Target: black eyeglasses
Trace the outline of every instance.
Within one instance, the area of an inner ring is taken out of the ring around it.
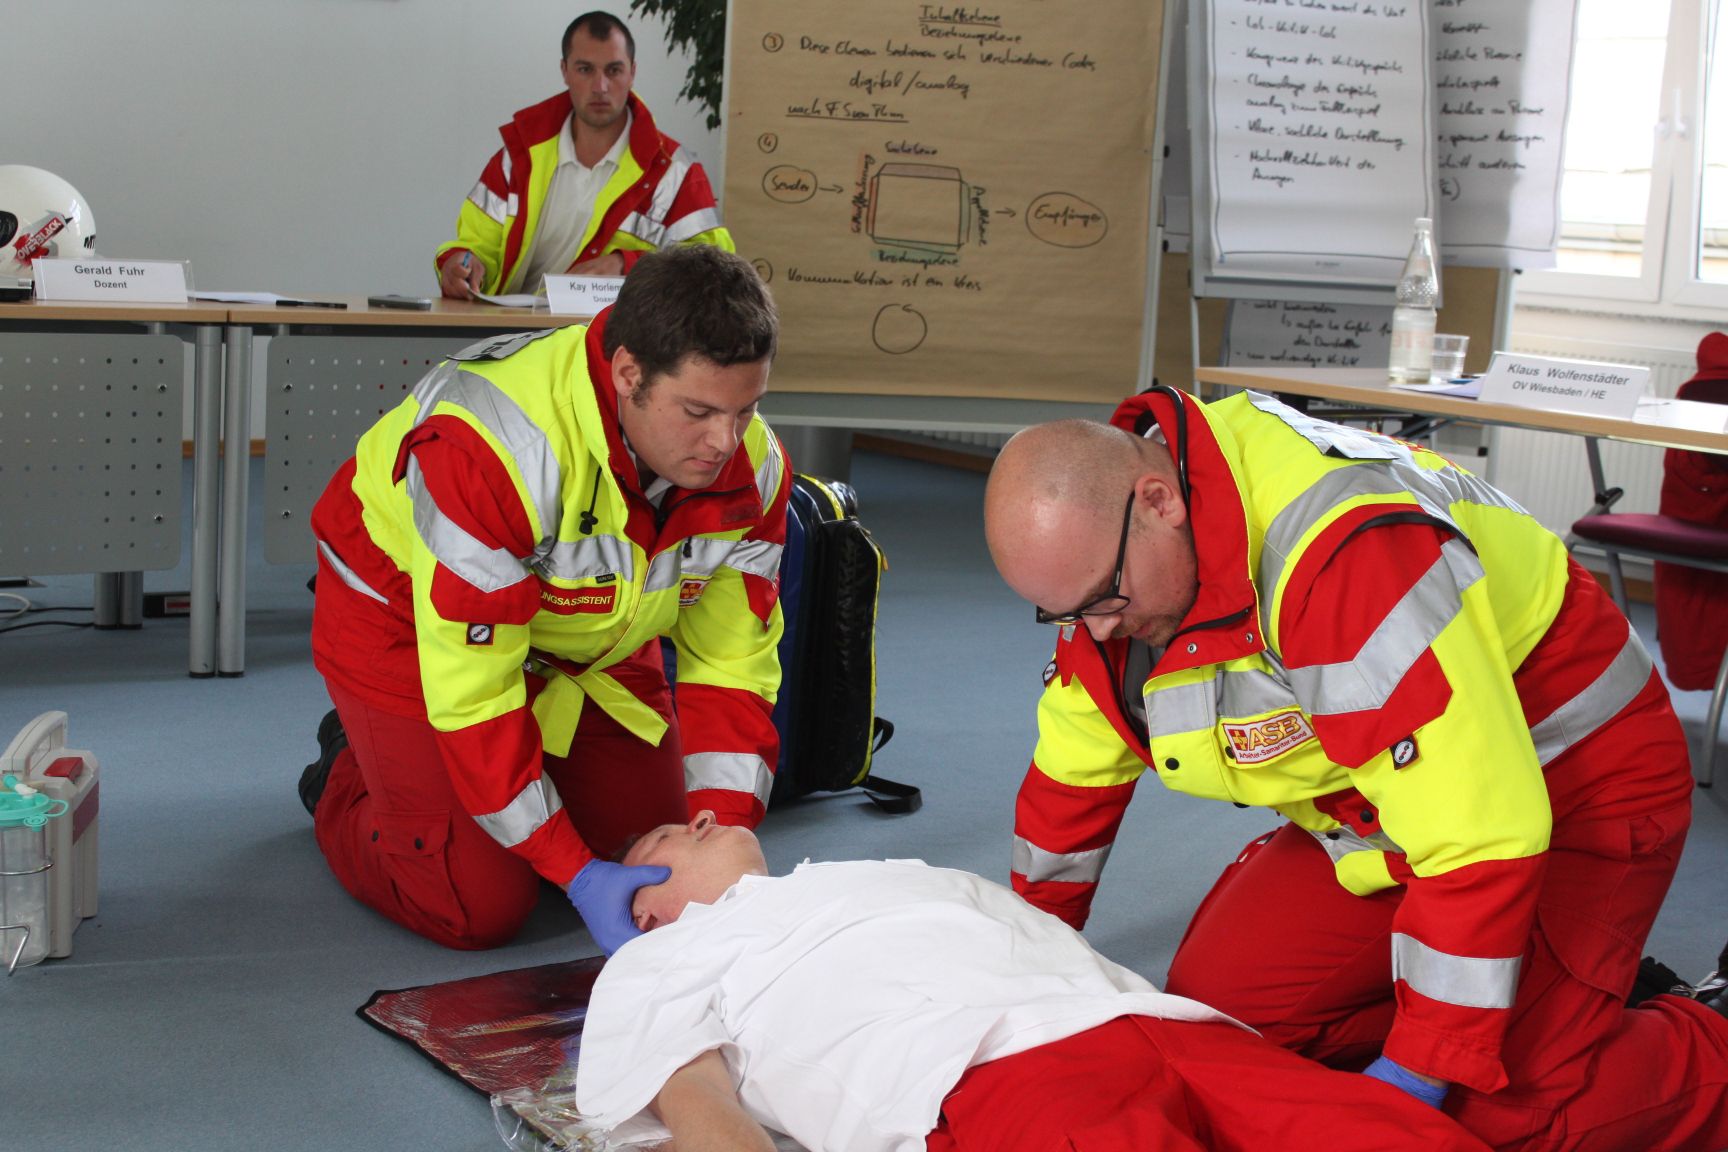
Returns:
[[[1120,590],[1132,513],[1135,500],[1135,492],[1130,490],[1123,514],[1123,521],[1113,579],[1108,591],[1068,613],[1051,613],[1040,607],[1035,607],[1035,617],[1039,624],[1071,625],[1080,623],[1083,617],[1098,617],[1114,615],[1129,606],[1130,598],[1120,594]]]

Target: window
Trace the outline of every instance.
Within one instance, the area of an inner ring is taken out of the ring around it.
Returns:
[[[1524,292],[1648,302],[1667,315],[1692,308],[1728,313],[1728,0],[1647,0],[1579,0],[1561,196],[1561,233],[1555,271],[1526,275]]]

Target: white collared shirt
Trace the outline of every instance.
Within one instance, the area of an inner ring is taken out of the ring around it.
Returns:
[[[523,267],[520,291],[539,292],[544,274],[563,275],[576,257],[589,227],[598,198],[615,172],[629,143],[632,114],[626,109],[624,132],[593,168],[583,166],[576,156],[574,134],[574,112],[567,119],[559,137],[558,160],[542,209],[538,228]]]
[[[803,864],[786,877],[746,876],[712,905],[690,904],[679,920],[628,942],[607,963],[594,987],[579,1051],[577,1106],[622,1144],[666,1138],[648,1106],[673,1072],[706,1051],[719,1049],[748,1113],[813,1152],[922,1152],[945,1096],[969,1067],[1059,1040],[1127,1014],[1209,1022],[1229,1019],[1200,1003],[1159,992],[1150,982],[1096,953],[1078,933],[1001,886],[966,873],[908,861]]]

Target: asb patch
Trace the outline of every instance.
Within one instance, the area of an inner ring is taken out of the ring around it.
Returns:
[[[1256,721],[1240,722],[1225,722],[1222,726],[1237,764],[1251,764],[1266,761],[1283,754],[1316,737],[1306,717],[1298,710],[1288,710]]]
[[[618,588],[615,583],[592,587],[572,589],[565,589],[541,583],[541,605],[544,610],[563,615],[586,614],[604,614],[612,611],[616,601]]]
[[[1400,740],[1389,749],[1395,769],[1402,769],[1414,762],[1419,757],[1419,749],[1414,737],[1410,736]]]
[[[699,600],[708,582],[708,578],[686,578],[681,581],[679,597],[679,607],[689,607],[695,605]]]
[[[1057,663],[1055,659],[1051,659],[1043,669],[1042,678],[1044,686],[1048,686],[1057,673]]]
[[[494,629],[491,624],[475,623],[467,625],[466,634],[466,641],[469,646],[489,646],[493,643]]]

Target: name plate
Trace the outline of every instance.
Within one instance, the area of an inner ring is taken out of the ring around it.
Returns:
[[[188,298],[186,267],[182,261],[88,259],[78,260],[40,259],[33,263],[36,299],[43,301],[93,301],[149,303],[186,303]]]
[[[615,301],[624,282],[624,277],[577,276],[569,275],[546,275],[544,279],[546,287],[549,311],[553,314],[568,315],[593,316]]]
[[[1480,401],[1630,420],[1647,390],[1650,371],[1644,367],[1496,352],[1481,382]]]

